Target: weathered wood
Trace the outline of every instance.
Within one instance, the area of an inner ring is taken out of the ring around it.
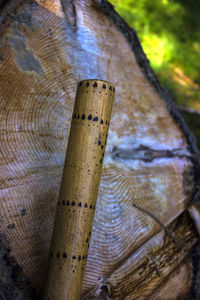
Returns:
[[[144,261],[145,268],[149,270],[153,264],[149,256],[153,252],[158,259],[163,253],[167,256],[167,249],[177,249],[172,239],[165,248],[165,241],[168,236],[154,219],[143,210],[149,211],[166,226],[178,223],[191,200],[198,199],[199,171],[198,151],[194,139],[180,116],[176,111],[168,95],[160,86],[143,53],[135,32],[127,26],[115,12],[107,1],[78,0],[74,1],[55,0],[49,1],[42,0],[34,1],[24,1],[9,1],[9,8],[1,14],[0,39],[0,126],[1,139],[0,176],[1,217],[0,232],[4,233],[10,242],[11,251],[9,255],[13,256],[34,288],[38,291],[42,288],[47,264],[47,257],[66,150],[77,81],[90,78],[98,78],[112,82],[116,87],[116,97],[114,102],[101,182],[98,197],[92,235],[82,293],[84,300],[84,295],[102,295],[104,283],[130,260],[130,269]],[[182,228],[184,244],[181,254],[174,257],[170,254],[167,265],[163,266],[160,278],[156,271],[146,277],[148,297],[153,297],[165,281],[172,282],[175,270],[179,270],[187,279],[187,290],[189,289],[192,275],[190,261],[183,262],[189,250],[198,238],[195,227],[191,225],[191,219],[186,218]],[[111,284],[111,297],[117,293],[117,299],[135,299],[137,289],[134,284],[136,275],[128,277],[130,296],[123,275],[118,283],[119,290]],[[186,288],[182,285],[179,295],[186,294]],[[177,297],[177,292],[172,289],[171,298]],[[179,243],[179,235],[171,229]],[[191,238],[187,239],[187,231],[191,232]],[[142,296],[142,289],[138,299]]]

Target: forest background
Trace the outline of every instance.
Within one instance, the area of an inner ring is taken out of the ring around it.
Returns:
[[[190,129],[196,137],[199,149],[200,147],[200,0],[120,0],[110,0],[118,13],[123,17],[130,27],[134,28],[138,35],[144,51],[162,86],[167,89],[178,108],[185,119]]]

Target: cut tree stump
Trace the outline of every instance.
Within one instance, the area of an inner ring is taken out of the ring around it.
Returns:
[[[160,85],[143,52],[136,34],[118,15],[107,1],[83,0],[12,0],[0,0],[0,135],[1,139],[0,158],[0,199],[1,203],[0,242],[0,299],[38,299],[43,286],[47,264],[47,259],[66,150],[77,84],[79,80],[95,78],[112,82],[116,88],[116,92],[105,156],[87,264],[82,291],[82,299],[186,299],[199,299],[198,283],[199,279],[199,236],[199,155],[194,138],[180,115],[176,110],[168,94]]]

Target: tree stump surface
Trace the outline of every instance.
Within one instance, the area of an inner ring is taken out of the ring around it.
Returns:
[[[9,299],[30,299],[35,297],[30,285],[39,295],[44,283],[48,253],[54,220],[55,211],[61,180],[77,84],[81,80],[95,78],[112,82],[116,88],[115,96],[95,216],[82,292],[82,299],[185,299],[192,285],[194,291],[194,281],[192,259],[188,254],[198,240],[198,234],[187,211],[190,202],[198,200],[199,170],[199,156],[195,140],[181,117],[175,109],[169,95],[160,86],[142,50],[136,34],[117,14],[107,1],[81,0],[36,0],[13,1],[0,1],[0,135],[1,139],[0,158],[0,185],[1,221],[0,225],[1,239],[0,296]],[[163,229],[163,225],[168,227],[175,240]]]

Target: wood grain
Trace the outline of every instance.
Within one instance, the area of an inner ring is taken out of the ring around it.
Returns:
[[[117,87],[113,108],[98,197],[82,292],[82,296],[99,286],[99,277],[101,282],[112,275],[114,271],[140,249],[144,251],[149,240],[161,231],[160,226],[149,216],[133,207],[133,202],[157,216],[167,227],[182,214],[191,198],[194,181],[192,155],[182,130],[169,113],[166,104],[146,77],[139,65],[129,43],[113,22],[101,10],[96,1],[73,1],[75,14],[70,22],[60,0],[44,1],[24,1],[14,6],[6,17],[6,23],[1,26],[0,45],[0,137],[1,141],[0,158],[0,198],[1,204],[0,219],[0,229],[10,240],[11,252],[34,287],[39,291],[43,285],[47,266],[47,256],[51,238],[56,204],[60,187],[76,90],[77,82],[84,79],[97,78],[111,82]],[[160,240],[154,239],[149,249],[162,251],[164,236]],[[188,240],[188,251],[193,243]],[[187,218],[186,227],[190,225]],[[137,256],[138,261],[144,258]]]

